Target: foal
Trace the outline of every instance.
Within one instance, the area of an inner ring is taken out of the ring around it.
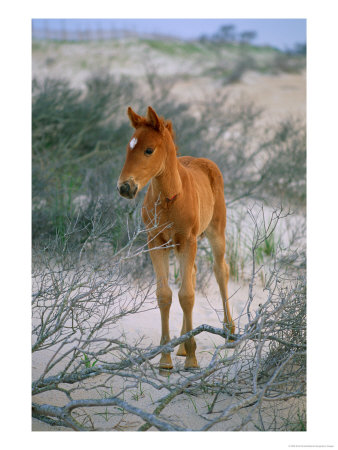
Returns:
[[[165,248],[167,243],[173,244],[179,262],[182,282],[179,292],[179,299],[183,312],[183,321],[181,335],[192,329],[192,312],[194,304],[196,273],[195,259],[197,247],[197,238],[204,232],[211,244],[214,260],[214,271],[219,287],[223,303],[224,321],[229,332],[234,333],[235,327],[230,314],[227,285],[229,276],[229,270],[224,258],[225,244],[226,209],[222,174],[215,163],[205,158],[177,157],[173,131],[171,122],[159,117],[150,106],[145,117],[139,116],[129,106],[128,116],[135,131],[127,147],[126,160],[118,181],[117,187],[121,196],[131,199],[150,181],[142,209],[142,218],[148,230],[148,245],[157,280],[157,288],[156,292],[161,316],[162,329],[161,346],[169,341],[169,312],[172,301],[172,292],[168,284],[169,268],[169,248]],[[198,364],[195,356],[196,344],[194,338],[191,338],[179,347],[177,355],[186,356],[185,368],[197,368]],[[170,369],[173,367],[170,353],[161,353],[160,368]],[[154,230],[153,221],[155,208],[159,226]]]

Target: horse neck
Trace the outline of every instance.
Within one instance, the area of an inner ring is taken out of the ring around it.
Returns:
[[[164,199],[172,199],[182,191],[182,183],[178,168],[179,163],[176,154],[176,149],[173,142],[171,138],[167,140],[166,151],[166,157],[163,170],[162,169],[161,173],[152,179],[152,185],[153,191],[155,195],[163,195]]]

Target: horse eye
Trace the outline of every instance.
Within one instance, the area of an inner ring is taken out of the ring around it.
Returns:
[[[144,155],[151,155],[152,154],[154,150],[150,148],[147,148],[144,153],[146,154]]]

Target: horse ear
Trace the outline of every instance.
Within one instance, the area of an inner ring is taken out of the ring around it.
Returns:
[[[142,121],[142,117],[135,113],[129,105],[127,112],[129,118],[132,126],[135,128],[139,127],[140,126]]]
[[[159,118],[154,110],[154,109],[149,106],[148,105],[147,114],[147,120],[150,125],[156,130],[159,131],[163,131],[163,121]]]

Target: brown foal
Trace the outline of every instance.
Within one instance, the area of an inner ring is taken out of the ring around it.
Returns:
[[[172,292],[168,284],[169,270],[169,245],[174,245],[174,249],[179,262],[182,283],[178,294],[183,313],[183,322],[181,335],[193,329],[192,316],[195,295],[197,238],[204,232],[210,242],[214,259],[214,273],[220,289],[224,311],[224,323],[229,333],[234,333],[235,327],[231,317],[228,299],[228,288],[229,270],[224,258],[225,250],[226,209],[222,174],[215,163],[205,158],[177,157],[174,135],[171,122],[159,117],[150,106],[145,117],[139,116],[129,106],[128,116],[135,131],[127,147],[125,163],[119,178],[117,187],[121,196],[131,199],[150,181],[143,205],[142,218],[148,230],[148,245],[157,280],[157,288],[156,292],[161,316],[162,330],[161,345],[170,341],[169,330],[169,312],[172,301]],[[194,337],[179,346],[177,355],[186,356],[185,368],[197,368],[198,364],[195,355],[196,345]],[[173,364],[169,353],[161,353],[160,368],[171,369]],[[158,227],[154,227],[155,209]]]

